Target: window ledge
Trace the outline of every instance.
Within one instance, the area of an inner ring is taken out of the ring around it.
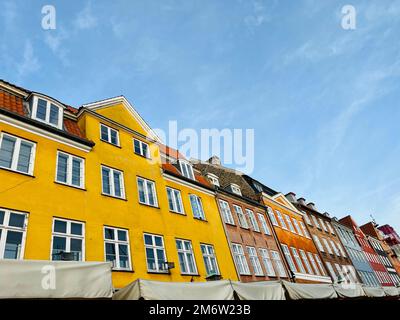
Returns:
[[[200,274],[196,273],[198,274],[181,273],[180,275],[182,276],[195,277],[200,277]]]
[[[169,209],[170,213],[171,213],[183,216],[187,216],[188,215],[184,212],[181,213],[176,211],[170,210]]]
[[[103,193],[101,193],[101,195],[107,197],[115,199],[124,201],[128,201],[126,198],[122,198],[110,195]]]
[[[118,148],[121,149],[123,148],[119,145],[116,145],[108,141],[104,140],[100,138],[100,141],[104,142],[108,144]]]
[[[134,270],[130,270],[118,269],[112,269],[112,272],[116,272],[129,273],[134,273]]]
[[[80,187],[72,185],[71,185],[64,183],[56,181],[54,181],[55,184],[64,186],[79,190],[83,191],[87,191],[87,189],[85,188]]]
[[[147,271],[148,274],[154,274],[165,275],[169,275],[172,273],[169,271],[167,272],[163,271],[165,272],[159,271]]]
[[[199,221],[208,222],[206,219],[198,218],[199,217],[194,217],[192,218]]]
[[[0,167],[1,170],[7,171],[13,173],[19,174],[25,176],[35,178],[35,176],[31,174],[18,171],[3,167]]]
[[[142,205],[152,208],[158,209],[162,209],[158,206],[155,206],[141,202],[139,200],[139,204]]]

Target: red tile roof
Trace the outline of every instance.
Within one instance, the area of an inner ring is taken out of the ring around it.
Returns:
[[[161,152],[172,158],[177,159],[185,159],[185,157],[177,150],[168,146],[161,144],[159,146]]]
[[[179,177],[186,179],[175,166],[170,163],[166,163],[162,164],[162,169],[166,172]],[[207,188],[213,188],[211,184],[202,176],[198,174],[195,173],[195,178],[197,183]]]

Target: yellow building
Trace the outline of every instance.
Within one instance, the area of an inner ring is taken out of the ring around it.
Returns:
[[[226,279],[238,280],[216,203],[213,188],[194,171],[190,164],[181,155],[162,145],[159,139],[124,97],[118,97],[84,105],[78,111],[48,96],[23,89],[0,80],[0,259],[71,260],[94,261],[113,261],[113,276],[114,286],[119,288],[138,278],[166,281],[205,281],[208,276],[219,275]]]

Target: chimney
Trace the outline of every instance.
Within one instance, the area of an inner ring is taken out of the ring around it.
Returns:
[[[305,198],[298,198],[297,201],[299,203],[302,205],[306,206],[306,204],[305,200],[306,202]]]
[[[297,202],[296,195],[294,192],[290,192],[284,196],[292,203],[296,203]]]
[[[330,214],[327,212],[323,213],[324,215],[325,216],[329,218],[330,218]]]
[[[208,162],[211,164],[216,165],[221,165],[221,163],[220,158],[216,156],[212,156],[209,160],[208,158]]]
[[[313,202],[309,202],[307,205],[307,207],[312,208],[310,209],[316,210],[315,204]]]

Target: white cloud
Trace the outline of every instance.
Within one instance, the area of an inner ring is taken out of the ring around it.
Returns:
[[[97,19],[93,14],[91,4],[91,2],[88,2],[84,8],[78,13],[74,22],[76,28],[83,30],[85,29],[89,29],[93,28],[97,26]]]
[[[70,62],[67,57],[67,49],[63,46],[62,45],[65,40],[69,38],[69,34],[62,28],[58,28],[57,31],[50,30],[45,32],[44,39],[44,41],[46,44],[50,49],[61,61],[64,65],[70,65]]]
[[[25,43],[23,55],[22,60],[17,66],[17,71],[18,77],[23,77],[38,70],[39,70],[40,66],[38,58],[35,56],[34,51],[32,44],[29,40],[26,40]]]
[[[255,28],[260,26],[264,23],[270,20],[270,18],[266,11],[265,7],[261,2],[257,1],[253,1],[252,4],[252,13],[246,16],[245,15],[244,21],[245,25],[250,29]]]

